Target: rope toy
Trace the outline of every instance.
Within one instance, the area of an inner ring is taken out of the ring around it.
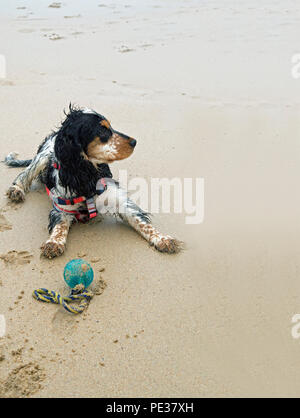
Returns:
[[[61,305],[69,312],[75,314],[82,313],[87,307],[94,294],[90,291],[85,289],[92,283],[94,276],[93,270],[89,263],[81,259],[75,259],[66,264],[64,271],[64,279],[68,286],[72,288],[70,295],[63,298],[59,293],[43,288],[41,288],[34,291],[32,295],[36,300],[48,303],[52,303]],[[79,302],[78,306],[71,305],[70,302]]]
[[[85,310],[93,296],[93,294],[91,291],[85,290],[84,285],[79,284],[71,291],[70,295],[66,297],[62,297],[59,293],[43,288],[38,289],[33,292],[33,296],[36,300],[48,303],[52,303],[62,305],[69,313],[77,314],[81,313]],[[76,306],[69,304],[74,301],[79,301],[80,303]]]

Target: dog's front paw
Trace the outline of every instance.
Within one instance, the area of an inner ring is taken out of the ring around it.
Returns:
[[[23,202],[25,199],[25,193],[23,189],[16,185],[12,185],[8,190],[6,194],[11,201],[19,203],[19,202]]]
[[[47,258],[51,259],[59,256],[63,254],[65,249],[65,245],[52,241],[46,241],[41,247],[41,255]]]
[[[158,235],[160,236],[153,237],[153,238],[150,243],[155,247],[158,251],[171,254],[180,252],[184,247],[182,242],[170,236],[166,235]]]

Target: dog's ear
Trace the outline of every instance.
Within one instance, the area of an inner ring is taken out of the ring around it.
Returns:
[[[80,140],[80,133],[77,128],[75,129],[70,126],[63,126],[57,134],[55,142],[55,155],[59,163],[63,166],[69,167],[69,169],[73,171],[80,160],[83,158],[82,153],[83,152],[82,147]]]
[[[96,169],[90,162],[86,160],[83,148],[83,140],[88,134],[79,120],[75,120],[71,117],[67,116],[67,118],[63,123],[61,129],[57,132],[54,149],[56,157],[60,166],[59,177],[62,185],[74,193],[87,196],[91,195],[95,191],[94,180]]]

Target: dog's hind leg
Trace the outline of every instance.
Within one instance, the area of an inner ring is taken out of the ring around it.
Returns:
[[[42,152],[38,153],[32,161],[28,160],[29,164],[26,169],[17,176],[12,185],[7,192],[7,196],[13,201],[17,202],[21,202],[25,200],[25,195],[29,190],[33,180],[37,178],[41,172],[45,169],[50,157],[50,153],[43,150]],[[12,166],[12,162],[5,160],[6,164]]]
[[[58,212],[54,209],[51,209],[49,216],[49,224],[48,228],[50,233],[50,237],[41,247],[41,254],[47,258],[51,259],[55,257],[59,256],[63,254],[65,249],[68,233],[71,225],[74,220],[74,216],[62,212]]]

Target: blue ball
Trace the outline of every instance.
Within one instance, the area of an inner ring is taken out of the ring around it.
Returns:
[[[89,263],[82,259],[74,259],[67,263],[64,269],[64,279],[67,284],[70,288],[74,288],[77,284],[83,284],[85,288],[89,286],[92,282],[94,277],[94,273],[92,268]]]

